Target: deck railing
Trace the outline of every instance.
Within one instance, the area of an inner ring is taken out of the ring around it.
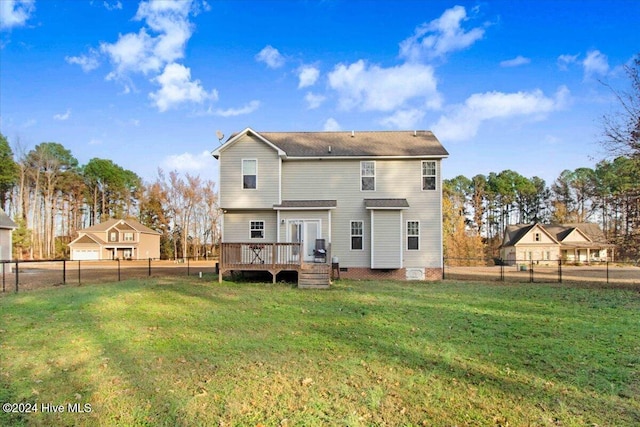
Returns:
[[[302,264],[301,243],[221,243],[220,261],[221,267],[228,270],[252,270],[296,269]]]

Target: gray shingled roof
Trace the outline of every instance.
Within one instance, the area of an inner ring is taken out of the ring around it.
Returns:
[[[13,229],[17,228],[17,224],[3,211],[5,210],[0,209],[0,229]]]
[[[365,208],[370,209],[392,209],[396,208],[398,209],[409,208],[408,200],[404,199],[399,198],[395,199],[364,199]]]
[[[261,136],[286,153],[287,157],[335,157],[390,156],[426,156],[445,157],[449,154],[431,131],[385,131],[309,132],[258,132]],[[228,139],[232,139],[238,134],[234,134]]]
[[[78,231],[87,233],[92,232],[99,232],[106,231],[121,221],[123,221],[135,230],[139,232],[151,234],[161,234],[145,226],[136,220],[132,219],[110,219],[106,221],[89,227]]]
[[[334,208],[338,205],[336,200],[283,200],[280,205],[274,205],[274,209],[283,208],[325,208]]]

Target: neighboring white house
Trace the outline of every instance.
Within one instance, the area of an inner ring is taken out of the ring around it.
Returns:
[[[426,131],[314,132],[257,132],[248,128],[231,137],[212,154],[220,161],[219,204],[223,211],[222,242],[255,244],[297,242],[302,243],[302,255],[306,261],[313,261],[316,239],[324,239],[330,248],[331,258],[337,257],[341,268],[341,277],[380,277],[418,279],[440,279],[442,275],[442,206],[441,161],[449,155],[432,132]]]
[[[12,231],[18,227],[13,220],[0,208],[0,261],[9,261],[13,259],[12,248]],[[5,265],[5,272],[11,272],[11,265]]]

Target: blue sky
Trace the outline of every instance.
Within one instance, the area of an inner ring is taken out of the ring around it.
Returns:
[[[550,184],[562,170],[593,165],[606,155],[599,146],[601,116],[617,108],[613,95],[600,81],[622,89],[628,82],[621,68],[640,52],[640,32],[637,28],[640,1],[488,1],[476,2],[353,0],[243,1],[0,0],[0,130],[13,144],[17,141],[28,150],[43,141],[57,141],[72,151],[82,165],[93,157],[107,158],[151,181],[158,167],[217,180],[217,164],[209,153],[218,146],[217,129],[227,136],[248,126],[258,131],[287,131],[431,129],[451,154],[443,166],[444,178],[512,169],[528,177],[538,175]]]

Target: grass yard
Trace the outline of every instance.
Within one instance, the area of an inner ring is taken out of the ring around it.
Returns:
[[[238,284],[186,277],[132,281],[77,287],[60,287],[0,296],[0,403],[36,404],[37,414],[0,413],[0,425],[41,425],[258,426],[370,425],[487,426],[640,426],[640,295],[637,290],[572,288],[558,285],[518,284],[362,282],[340,281],[328,291],[298,290],[286,285]]]

